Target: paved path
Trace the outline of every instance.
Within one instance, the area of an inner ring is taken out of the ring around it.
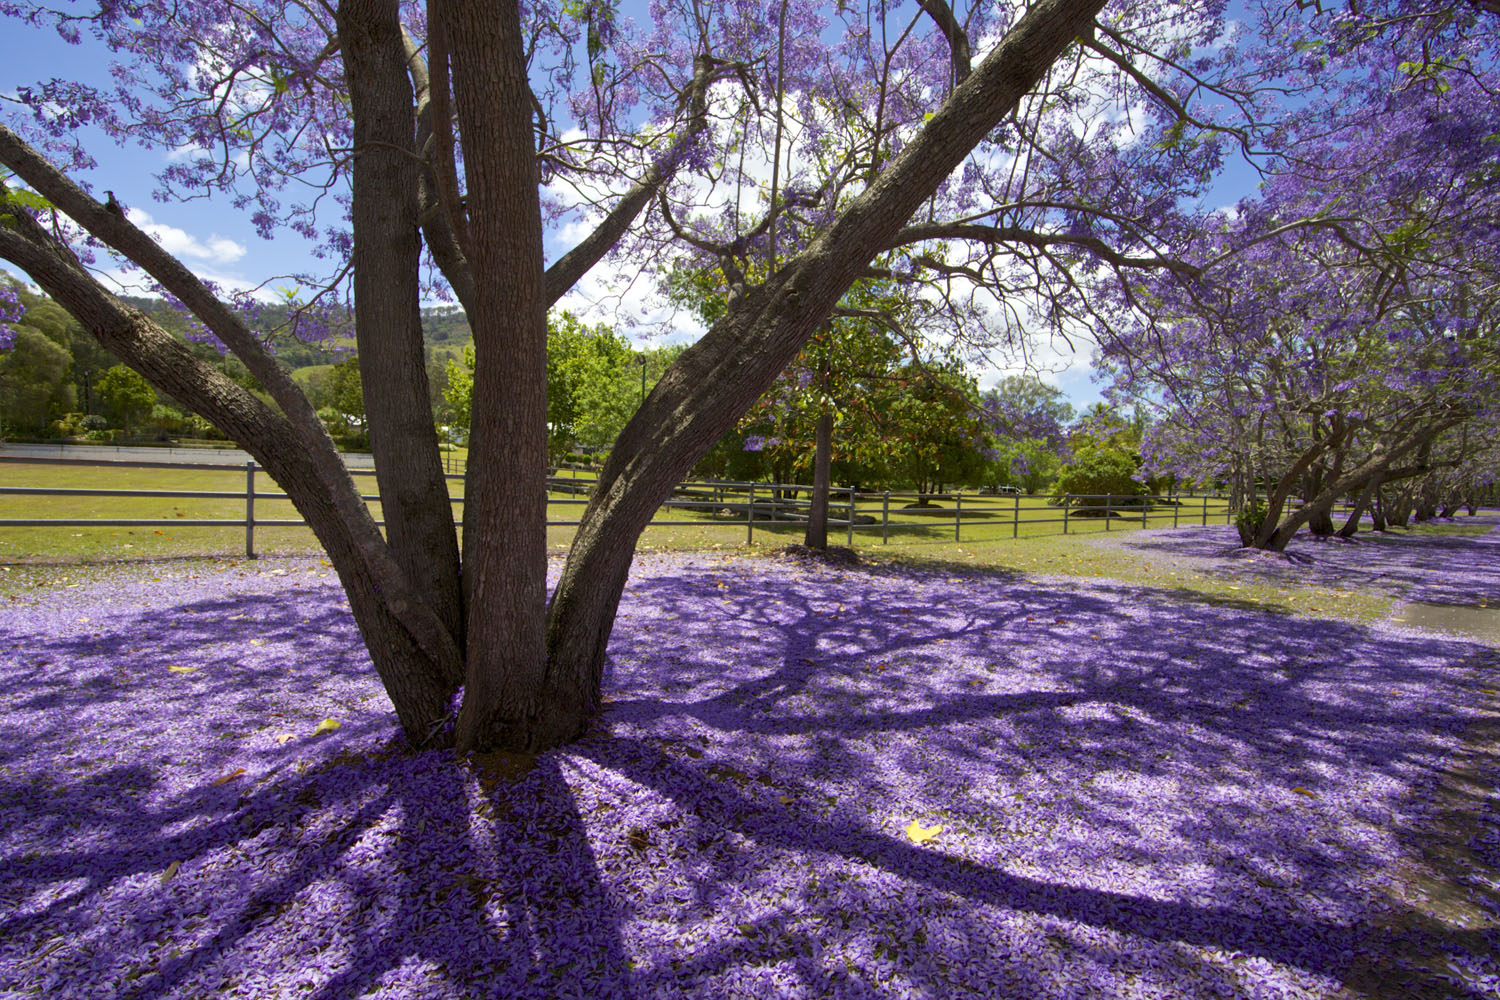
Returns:
[[[0,443],[0,459],[23,460],[59,460],[99,462],[181,464],[243,467],[251,458],[245,451],[238,449],[192,448],[96,445],[61,445]],[[346,464],[353,468],[373,468],[373,458],[370,454],[352,453],[342,455]]]
[[[1500,648],[1500,603],[1487,596],[1479,598],[1479,603],[1457,603],[1439,600],[1424,600],[1420,587],[1409,600],[1397,606],[1390,619],[1395,623],[1440,631],[1469,638]],[[1486,534],[1467,540],[1493,553],[1489,565],[1500,568],[1500,526],[1496,526]]]

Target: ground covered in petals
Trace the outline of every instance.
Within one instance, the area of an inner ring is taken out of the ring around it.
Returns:
[[[182,564],[114,571],[7,598],[0,612],[0,997],[949,998],[1337,997],[1378,969],[1407,964],[1464,998],[1500,989],[1494,920],[1412,928],[1390,875],[1420,862],[1449,775],[1491,713],[1500,667],[1494,648],[1426,631],[1301,618],[1139,585],[990,573],[690,555],[638,557],[612,640],[604,723],[583,742],[528,762],[468,762],[445,752],[401,754],[391,740],[395,724],[330,569],[316,559]],[[1499,919],[1500,823],[1491,801],[1473,817],[1463,886],[1472,910]],[[1403,593],[1500,566],[1500,534],[1439,540]],[[1163,554],[1243,572],[1205,528],[1132,536]]]

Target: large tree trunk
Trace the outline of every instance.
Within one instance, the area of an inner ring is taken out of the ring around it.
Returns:
[[[593,707],[588,698],[558,697],[546,690],[546,304],[538,171],[533,143],[532,98],[527,76],[518,4],[446,0],[442,30],[451,47],[455,102],[463,138],[471,264],[476,275],[475,310],[469,317],[475,340],[475,363],[464,525],[464,584],[467,600],[466,690],[458,720],[457,739],[460,749],[536,750],[580,734]]]
[[[826,551],[831,470],[831,442],[833,415],[831,411],[826,410],[820,414],[816,424],[813,488],[804,544],[809,548]]]
[[[343,0],[338,7],[338,26],[354,125],[354,156],[352,173],[353,261],[356,332],[361,377],[387,539],[394,557],[458,642],[463,640],[458,546],[431,407],[424,354],[420,311],[419,164],[414,147],[415,123],[412,92],[397,0]]]

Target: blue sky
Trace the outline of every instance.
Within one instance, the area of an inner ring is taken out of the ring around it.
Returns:
[[[301,271],[318,273],[327,266],[311,257],[308,245],[294,234],[284,233],[269,241],[260,238],[245,216],[223,201],[161,202],[154,200],[155,176],[168,162],[164,152],[117,145],[101,136],[91,136],[88,146],[101,166],[77,179],[90,184],[98,196],[108,187],[132,210],[132,217],[198,273],[229,287],[253,287],[276,275]],[[54,31],[7,23],[6,61],[0,72],[0,94],[13,95],[17,87],[55,76],[101,84],[108,83],[109,52],[88,39],[76,46],[65,43]],[[1047,376],[1079,408],[1099,399],[1099,387],[1093,383],[1086,358],[1043,349],[1039,353],[1051,368],[1066,367]],[[1254,174],[1242,164],[1236,164],[1217,182],[1209,200],[1211,204],[1229,204],[1254,188]],[[980,373],[981,384],[992,384],[998,371]]]

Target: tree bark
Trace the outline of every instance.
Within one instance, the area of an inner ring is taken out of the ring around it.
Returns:
[[[532,107],[517,3],[445,0],[443,31],[451,50],[455,104],[463,138],[471,264],[477,276],[475,310],[469,317],[474,336],[475,365],[464,522],[464,586],[468,605],[465,697],[458,717],[457,740],[460,750],[537,750],[579,735],[594,707],[592,698],[546,691],[546,304],[538,172],[533,142]]]
[[[815,439],[814,478],[808,521],[804,544],[809,548],[822,551],[827,549],[827,536],[831,469],[831,438],[833,422],[833,413],[826,409],[819,416],[816,424]]]
[[[414,146],[415,117],[397,0],[342,0],[337,11],[339,35],[350,95],[354,132],[352,192],[354,302],[359,366],[387,538],[392,554],[458,643],[462,641],[463,628],[458,546],[432,411],[424,355],[420,308],[419,165]]]

